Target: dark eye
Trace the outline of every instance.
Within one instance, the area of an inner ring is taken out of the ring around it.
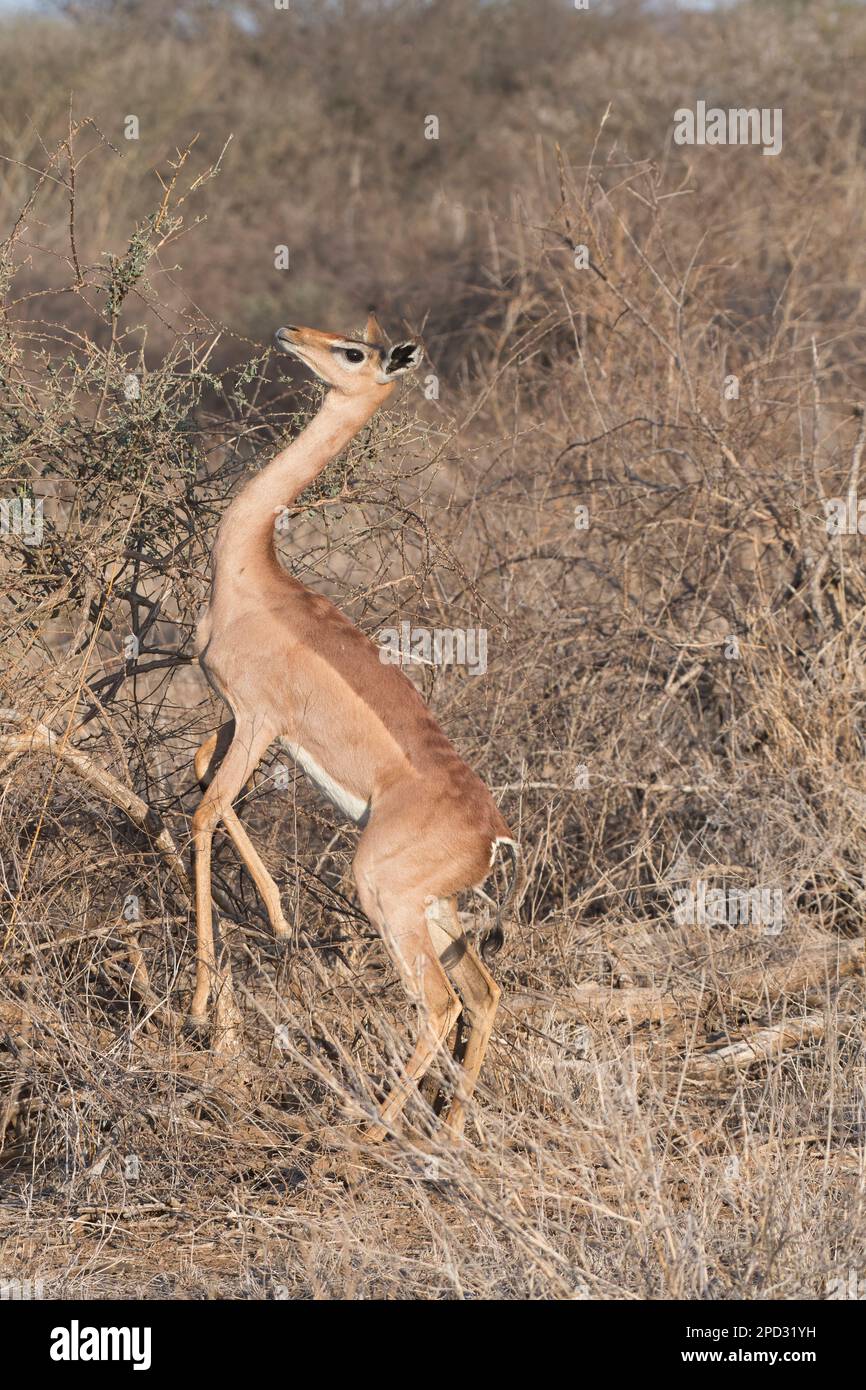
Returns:
[[[345,349],[345,354],[346,360],[352,363],[361,363],[364,359],[364,354],[361,350],[353,348]]]

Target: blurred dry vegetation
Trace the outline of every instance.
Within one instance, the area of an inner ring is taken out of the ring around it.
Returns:
[[[828,535],[823,501],[858,493],[864,440],[866,14],[860,6],[765,3],[679,16],[626,4],[580,12],[557,0],[349,0],[336,4],[78,3],[0,28],[0,282],[0,497],[45,500],[41,545],[10,529],[2,537],[0,1105],[0,1280],[43,1280],[48,1296],[407,1298],[823,1298],[830,1279],[864,1271],[864,628],[866,579],[861,537]],[[229,1066],[182,1032],[194,958],[186,880],[195,747],[224,717],[189,657],[214,531],[228,495],[304,419],[316,396],[268,345],[283,320],[351,331],[373,300],[393,332],[422,332],[429,359],[418,378],[302,501],[280,546],[293,573],[337,600],[370,635],[393,623],[488,629],[489,671],[478,677],[453,667],[416,674],[447,732],[490,785],[525,848],[531,883],[497,968],[505,999],[462,1152],[440,1150],[426,1092],[408,1109],[406,1132],[373,1151],[361,1128],[415,1019],[354,900],[349,870],[355,836],[277,759],[262,767],[240,808],[296,923],[296,950],[279,961],[254,889],[219,836],[216,899],[245,1031],[244,1055]],[[784,153],[674,146],[673,111],[696,102],[784,109]],[[715,888],[782,890],[784,926],[679,924],[673,894],[701,879]]]

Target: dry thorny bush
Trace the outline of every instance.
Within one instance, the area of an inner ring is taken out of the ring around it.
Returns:
[[[488,670],[413,669],[456,746],[489,783],[526,849],[530,887],[498,965],[504,1002],[463,1151],[440,1147],[427,1090],[409,1109],[405,1131],[375,1151],[363,1143],[363,1124],[415,1020],[350,889],[354,838],[278,760],[260,769],[241,813],[279,881],[297,932],[292,954],[278,958],[256,895],[226,840],[216,850],[216,898],[246,1033],[242,1058],[222,1064],[181,1030],[194,959],[186,876],[195,748],[223,717],[191,658],[192,631],[207,588],[207,556],[224,500],[311,408],[266,347],[225,358],[225,333],[184,297],[171,260],[220,168],[192,148],[165,166],[161,198],[112,258],[85,253],[96,235],[74,190],[80,163],[116,157],[98,126],[72,118],[2,248],[2,496],[45,498],[41,544],[11,528],[3,537],[2,1066],[3,1277],[43,1280],[48,1293],[202,1297],[822,1297],[830,1277],[862,1266],[864,1169],[862,629],[866,583],[857,534],[829,534],[824,502],[858,494],[866,425],[859,313],[863,265],[863,153],[849,143],[822,179],[821,234],[798,198],[816,151],[801,146],[785,166],[743,150],[695,167],[628,156],[603,123],[586,146],[545,147],[507,212],[488,212],[472,349],[455,371],[442,330],[428,367],[440,377],[439,400],[410,388],[301,501],[278,543],[295,575],[334,598],[370,635],[397,624],[488,631]],[[689,922],[674,910],[678,888],[771,889],[782,893],[782,923]],[[55,293],[39,290],[48,245]],[[735,206],[722,193],[736,175],[745,180]]]

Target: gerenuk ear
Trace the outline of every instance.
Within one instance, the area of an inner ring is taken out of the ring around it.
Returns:
[[[382,365],[381,376],[383,380],[389,380],[417,367],[422,360],[423,350],[419,344],[412,342],[402,342],[396,344],[385,354]]]
[[[377,318],[375,309],[371,307],[368,311],[368,317],[364,335],[364,340],[369,344],[375,346],[384,346],[386,341],[384,332]]]

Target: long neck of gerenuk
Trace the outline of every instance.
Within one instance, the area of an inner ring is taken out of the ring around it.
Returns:
[[[331,390],[325,397],[321,408],[304,430],[263,469],[247,482],[225,513],[219,527],[213,554],[214,582],[228,565],[238,576],[249,564],[262,563],[269,568],[278,564],[274,551],[274,528],[281,513],[349,443],[375,411],[380,403],[378,399],[347,397]]]

